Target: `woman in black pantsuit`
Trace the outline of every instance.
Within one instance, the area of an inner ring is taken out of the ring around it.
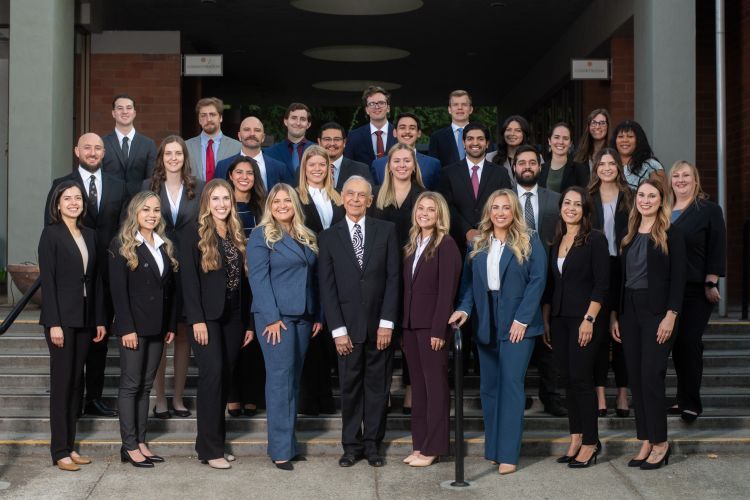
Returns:
[[[608,316],[600,314],[607,294],[609,277],[609,266],[606,236],[591,228],[591,203],[587,193],[583,188],[575,186],[564,190],[559,202],[560,214],[556,239],[551,247],[548,262],[548,279],[543,308],[545,319],[545,341],[549,335],[559,374],[566,387],[569,426],[571,441],[567,454],[558,459],[558,463],[567,463],[572,468],[588,467],[595,460],[601,448],[598,435],[596,396],[594,388],[594,368],[599,342],[608,335]]]
[[[702,412],[700,393],[703,365],[703,348],[702,337],[715,305],[721,298],[717,287],[719,278],[726,275],[726,229],[721,207],[708,200],[701,188],[697,167],[686,161],[677,161],[670,170],[673,200],[672,223],[684,234],[687,254],[687,272],[685,293],[682,310],[684,315],[679,322],[672,356],[678,381],[677,404],[670,413],[679,413],[684,421],[693,422]]]
[[[233,371],[240,349],[252,341],[254,327],[249,312],[251,297],[245,266],[245,237],[236,209],[231,187],[225,180],[215,179],[206,184],[201,197],[197,228],[183,242],[181,274],[187,323],[193,326],[192,347],[199,369],[197,404],[198,411],[196,449],[199,460],[217,469],[229,469],[231,456],[224,457],[225,431],[225,409]]]
[[[593,156],[592,180],[588,189],[592,200],[593,208],[591,215],[592,228],[602,231],[607,238],[609,257],[610,281],[607,297],[602,314],[603,324],[609,324],[616,320],[619,301],[621,270],[621,262],[619,251],[621,240],[627,232],[628,217],[632,203],[632,192],[624,178],[623,169],[619,154],[615,149],[604,147]],[[598,417],[607,417],[607,408],[605,390],[610,363],[611,350],[611,363],[617,389],[616,406],[616,416],[621,417],[628,417],[630,412],[628,401],[628,377],[621,343],[613,341],[610,334],[600,340],[594,369],[595,383],[598,401]]]
[[[66,471],[80,470],[79,465],[91,463],[91,459],[80,455],[74,449],[77,417],[82,397],[83,368],[91,342],[101,342],[106,335],[101,280],[97,273],[96,236],[93,230],[82,225],[85,209],[84,195],[78,183],[68,180],[57,186],[50,197],[49,210],[51,224],[44,228],[38,246],[39,263],[43,294],[40,322],[45,328],[45,335],[50,353],[50,402],[51,452],[53,464]]]
[[[628,372],[636,419],[637,438],[642,441],[641,450],[627,465],[644,469],[655,469],[667,464],[670,452],[667,436],[665,385],[667,362],[674,339],[675,322],[681,310],[685,284],[686,256],[685,242],[680,231],[670,225],[670,209],[664,184],[658,179],[647,179],[637,188],[635,203],[629,218],[628,232],[622,241],[623,274],[619,324],[615,324],[612,333],[616,341],[622,342]]]
[[[117,237],[111,243],[109,253],[109,266],[110,288],[115,313],[114,332],[120,339],[120,380],[118,398],[120,429],[122,439],[121,460],[137,467],[151,467],[164,459],[152,453],[146,443],[149,398],[154,379],[162,357],[164,343],[170,344],[174,338],[177,321],[174,273],[178,267],[171,241],[165,237],[159,197],[151,191],[143,191],[136,194],[129,203],[126,218]]]

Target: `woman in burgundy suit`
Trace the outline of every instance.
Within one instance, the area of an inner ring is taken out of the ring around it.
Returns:
[[[439,194],[427,191],[418,196],[412,216],[412,225],[406,246],[403,270],[404,301],[402,326],[404,351],[411,371],[412,395],[412,409],[411,426],[414,452],[402,461],[414,467],[423,467],[431,465],[439,455],[446,455],[449,451],[449,414],[448,351],[445,347],[448,336],[448,318],[452,310],[461,272],[461,255],[455,242],[449,235],[450,215],[445,199]]]

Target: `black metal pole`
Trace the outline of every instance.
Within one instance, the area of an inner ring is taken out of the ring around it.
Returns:
[[[463,366],[462,343],[462,336],[460,328],[453,326],[454,344],[454,359],[455,395],[454,399],[455,409],[455,480],[450,485],[454,487],[465,487],[470,485],[464,479],[464,441],[463,418]]]
[[[0,335],[4,334],[13,323],[17,317],[31,299],[32,297],[41,286],[41,277],[36,280],[8,314],[2,324],[0,324]]]
[[[743,225],[742,248],[742,290],[741,319],[745,320],[748,319],[748,290],[750,283],[749,268],[748,241],[750,234],[750,219],[746,219]]]

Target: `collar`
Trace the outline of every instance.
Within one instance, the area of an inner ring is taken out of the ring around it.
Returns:
[[[386,121],[385,125],[381,128],[380,129],[375,126],[370,121],[370,135],[376,134],[374,133],[379,130],[383,131],[383,138],[387,140],[387,136],[389,125],[388,121]]]
[[[250,157],[250,158],[254,160],[258,163],[264,163],[263,155],[262,151],[258,151],[260,152],[256,156]],[[243,152],[243,156],[245,156]]]
[[[307,186],[308,192],[312,195],[317,194],[326,199],[328,198],[327,193],[325,187],[321,188],[316,188],[308,184]]]
[[[203,131],[202,131],[200,135],[202,145],[203,144],[207,144],[207,143],[209,139],[213,139],[214,143],[220,143],[222,138],[223,138],[223,134],[221,130],[219,130],[214,136],[210,136]]]
[[[345,218],[349,229],[350,234],[353,229],[355,222],[353,221],[346,214]],[[364,216],[355,224],[358,224],[361,228],[365,228],[364,227],[366,216]]]
[[[136,131],[134,127],[133,126],[128,134],[123,134],[119,129],[115,128],[115,132],[118,139],[118,142],[121,144],[124,137],[128,137],[130,145],[131,143],[131,146],[136,132]]]
[[[471,159],[467,155],[465,159],[468,168],[471,170],[474,165],[475,165]],[[483,169],[486,159],[486,157],[476,164],[480,167],[480,170]]]
[[[300,145],[304,146],[307,142],[307,141],[306,137],[304,137],[299,141],[295,143],[289,140],[288,136],[286,139],[287,145],[288,148],[292,148],[294,146]]]
[[[164,243],[164,240],[154,231],[152,234],[154,241],[154,248],[157,249],[161,247]],[[139,231],[135,235],[135,239],[140,243],[144,243],[148,245],[145,239]]]
[[[465,128],[466,125],[459,125],[453,122],[452,121],[451,126],[453,133],[454,137],[456,132],[459,128]],[[468,126],[468,123],[467,124]]]
[[[530,192],[535,196],[533,197],[538,197],[538,184],[535,184],[531,189],[527,189],[519,184],[517,183],[516,189],[519,196],[519,198],[523,198],[524,193],[529,192]]]
[[[101,182],[102,180],[102,172],[101,168],[97,169],[94,173],[89,171],[84,168],[79,164],[78,170],[80,177],[89,183],[91,175],[95,175],[96,181]],[[88,188],[87,184],[85,188]]]
[[[343,160],[343,155],[337,159],[333,161],[332,161],[331,165],[332,164],[336,170],[339,170],[341,167]]]

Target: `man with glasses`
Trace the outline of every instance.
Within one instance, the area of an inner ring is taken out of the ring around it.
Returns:
[[[318,144],[326,150],[330,158],[333,177],[332,181],[336,190],[340,193],[346,181],[352,176],[357,175],[366,179],[372,184],[372,180],[370,170],[366,164],[352,160],[343,156],[344,150],[347,143],[347,139],[345,131],[341,125],[335,122],[328,122],[321,127],[318,136]]]
[[[370,120],[368,124],[350,131],[349,137],[344,152],[344,156],[350,159],[364,163],[369,167],[376,158],[380,158],[387,155],[388,151],[396,142],[393,132],[394,127],[388,120],[388,114],[390,110],[390,95],[384,88],[377,86],[370,86],[363,92],[362,103]]]
[[[223,118],[224,103],[221,99],[214,97],[199,99],[196,105],[196,113],[202,130],[199,136],[188,139],[186,143],[190,157],[192,172],[200,180],[207,182],[213,179],[216,175],[216,165],[222,160],[239,153],[241,145],[237,140],[224,136],[221,130],[221,125]]]

